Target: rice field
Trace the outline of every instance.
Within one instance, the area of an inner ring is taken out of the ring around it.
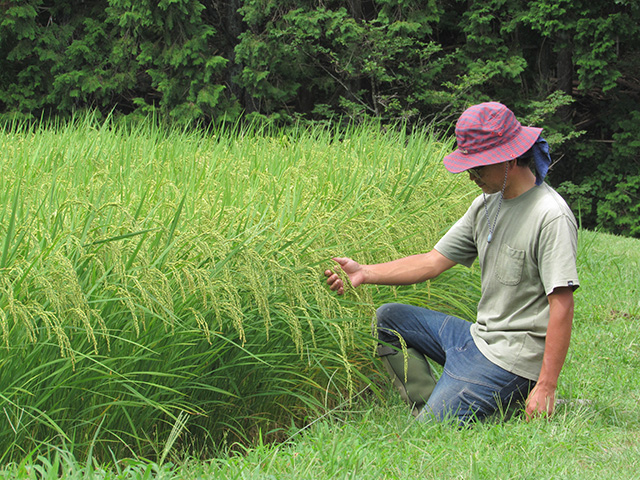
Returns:
[[[440,161],[453,145],[427,131],[408,133],[371,124],[351,128],[305,127],[271,130],[254,127],[202,131],[161,128],[149,121],[134,125],[96,120],[89,115],[69,122],[37,126],[6,124],[0,130],[0,460],[17,461],[27,454],[65,448],[81,458],[112,459],[126,457],[165,458],[171,448],[207,455],[239,445],[275,441],[359,395],[378,393],[370,322],[376,305],[390,299],[444,305],[457,314],[471,319],[478,289],[474,270],[460,271],[433,284],[396,288],[368,286],[338,298],[325,287],[323,273],[335,255],[350,255],[365,263],[427,250],[465,209],[474,193],[465,179],[447,174]]]

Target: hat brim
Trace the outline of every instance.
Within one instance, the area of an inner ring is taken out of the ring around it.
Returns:
[[[472,153],[465,153],[459,148],[450,154],[444,157],[443,161],[446,169],[452,173],[459,173],[472,168],[496,164],[512,160],[517,158],[526,152],[536,141],[540,135],[543,129],[535,127],[527,127],[523,126],[515,137],[496,147],[478,152]]]

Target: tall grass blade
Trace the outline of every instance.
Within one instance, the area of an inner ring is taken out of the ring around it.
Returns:
[[[140,230],[142,231],[132,232],[115,236],[108,238],[94,241],[89,244],[84,246],[94,246],[106,243],[114,242],[131,238],[139,235],[143,235],[150,232],[157,230],[156,228],[149,228],[151,229]]]
[[[12,208],[6,235],[3,243],[2,256],[0,259],[0,268],[5,268],[8,266],[9,254],[10,248],[14,239],[16,224],[16,220],[18,209],[20,194],[20,184],[18,183],[15,190],[12,203]]]

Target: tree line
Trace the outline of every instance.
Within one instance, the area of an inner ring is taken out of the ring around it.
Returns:
[[[418,127],[433,125],[446,130],[468,104],[491,100],[504,102],[526,123],[543,125],[556,161],[549,178],[570,201],[584,226],[640,237],[640,4],[635,0],[393,0],[159,0],[0,0],[0,116],[4,119],[35,120],[69,116],[86,109],[134,118],[152,114],[171,123],[204,125],[260,119],[283,124],[302,121],[327,122],[343,119],[360,122],[373,117],[384,123]]]

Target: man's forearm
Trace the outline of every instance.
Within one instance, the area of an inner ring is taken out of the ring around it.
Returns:
[[[526,415],[528,419],[541,414],[546,416],[553,413],[555,406],[555,398],[558,379],[566,358],[570,341],[573,317],[573,291],[569,288],[556,289],[549,297],[550,314],[542,366],[538,380],[535,387],[530,393],[526,403]]]
[[[435,250],[430,252],[411,256],[384,263],[363,266],[365,279],[364,283],[383,285],[409,285],[423,282],[436,277],[445,270],[455,265],[455,262],[451,261]]]
[[[560,373],[565,361],[569,346],[571,334],[574,311],[573,292],[569,287],[565,289],[558,289],[549,295],[550,309],[549,325],[548,326],[542,367],[538,381],[538,385],[555,389],[557,384]]]

